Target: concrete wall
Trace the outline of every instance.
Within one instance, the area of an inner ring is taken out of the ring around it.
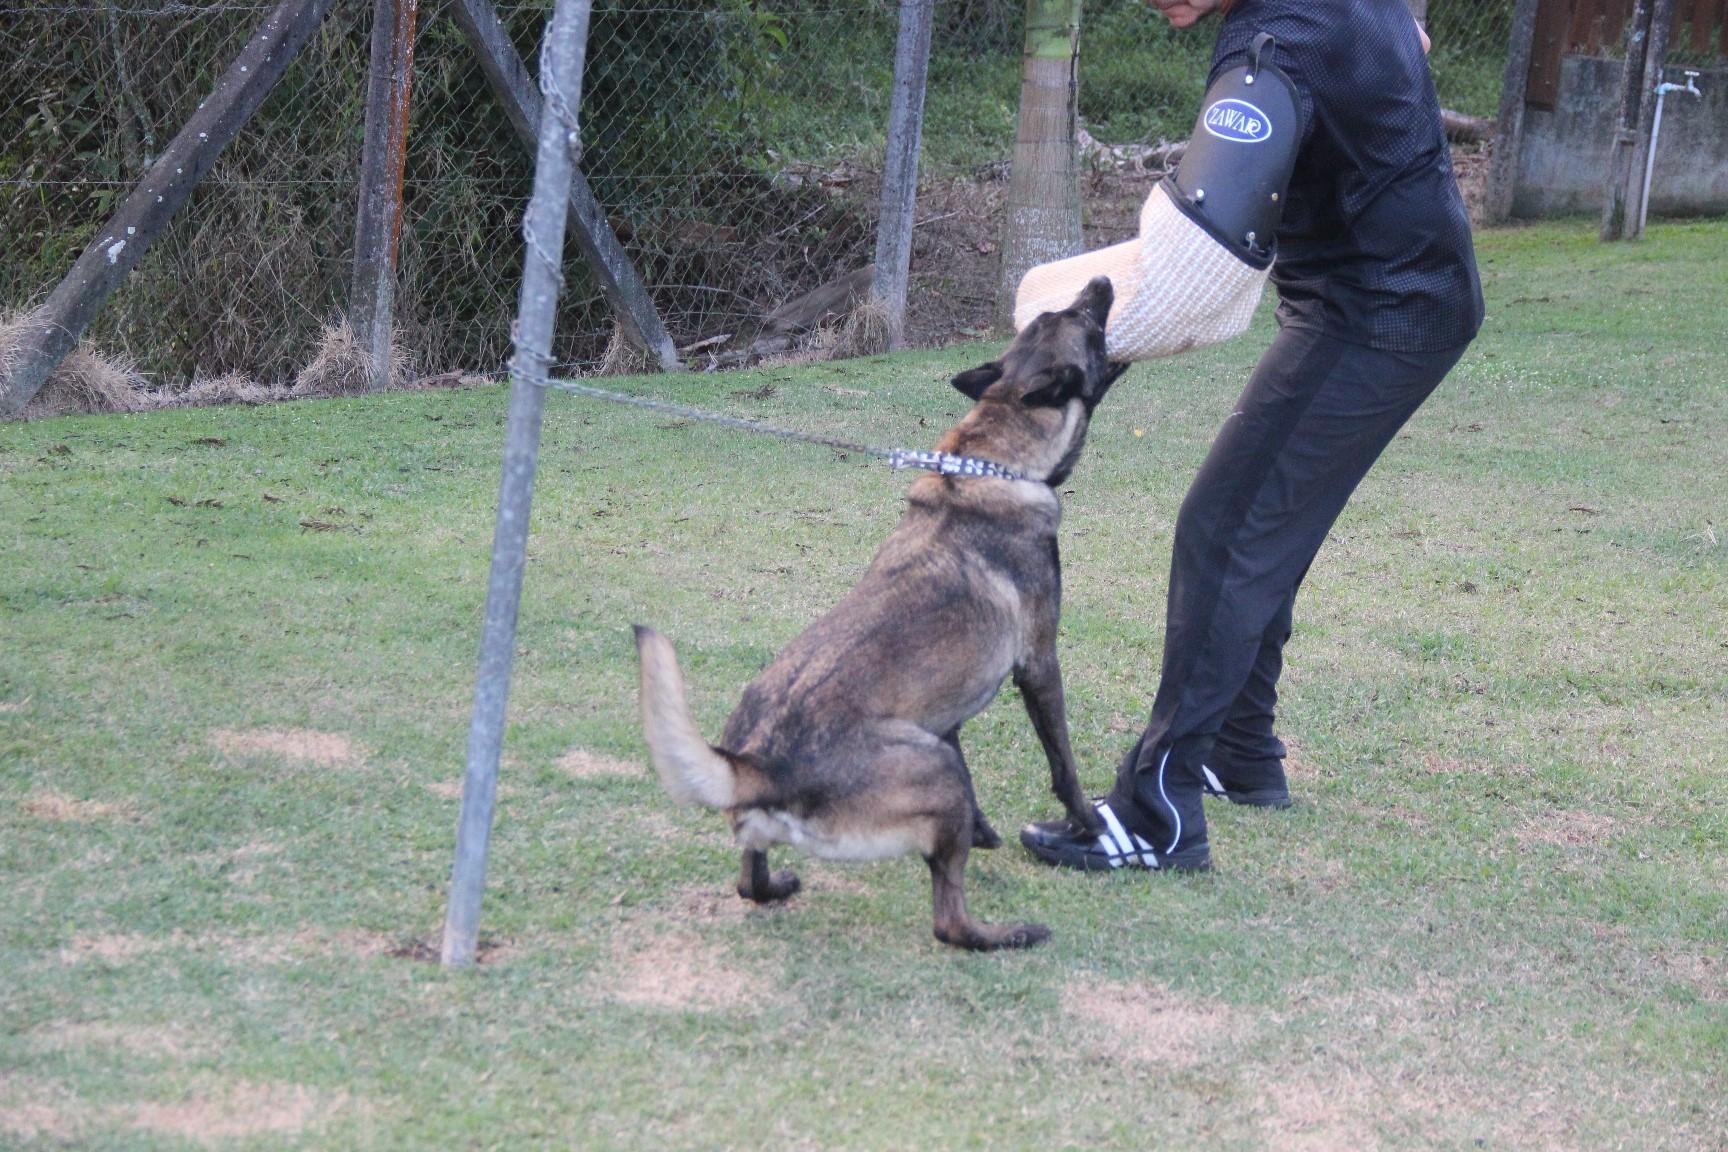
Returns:
[[[1513,205],[1514,216],[1533,217],[1602,211],[1609,151],[1619,100],[1623,64],[1617,60],[1570,56],[1563,59],[1555,111],[1527,108],[1524,141]],[[1652,185],[1650,215],[1728,213],[1728,69],[1703,70],[1697,82],[1705,98],[1671,92],[1666,99]],[[1669,68],[1667,79],[1684,83],[1683,69]]]

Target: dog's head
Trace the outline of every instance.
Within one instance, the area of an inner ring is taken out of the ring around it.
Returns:
[[[944,439],[941,450],[987,458],[1053,486],[1065,482],[1078,459],[1093,410],[1129,365],[1111,363],[1106,356],[1104,328],[1113,300],[1113,287],[1105,276],[1092,279],[1066,310],[1043,313],[1023,328],[1000,359],[957,375],[952,385],[974,402],[974,408]]]

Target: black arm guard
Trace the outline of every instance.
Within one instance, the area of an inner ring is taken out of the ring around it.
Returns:
[[[1177,195],[1172,197],[1182,211],[1253,268],[1266,268],[1274,256],[1274,235],[1300,143],[1301,123],[1295,90],[1291,80],[1272,63],[1275,40],[1263,32],[1253,40],[1248,64],[1221,75],[1208,91],[1191,138],[1172,181]]]

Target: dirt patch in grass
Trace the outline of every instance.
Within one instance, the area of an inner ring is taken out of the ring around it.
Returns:
[[[1409,1112],[1408,1102],[1394,1099],[1378,1090],[1371,1080],[1358,1074],[1341,1071],[1334,1075],[1275,1079],[1267,1088],[1271,1111],[1261,1123],[1271,1146],[1292,1150],[1372,1149],[1383,1146],[1376,1132],[1375,1119],[1387,1121]]]
[[[859,893],[869,891],[868,885],[856,875],[815,870],[803,861],[797,861],[806,866],[790,868],[800,877],[800,891],[787,901],[760,905],[738,896],[735,887],[735,877],[716,877],[714,881],[690,885],[674,893],[666,914],[673,920],[695,923],[742,923],[752,918],[796,909],[802,902],[842,893]],[[777,863],[776,872],[783,866]]]
[[[385,953],[393,958],[432,964],[441,964],[441,938],[437,936],[421,936],[406,938],[398,938]],[[476,941],[475,956],[476,963],[483,965],[502,963],[515,959],[524,952],[511,941],[482,936]]]
[[[721,948],[693,931],[667,930],[615,942],[601,989],[612,1000],[635,1007],[674,1011],[719,1012],[760,1008],[772,999],[770,978],[735,965]]]
[[[461,801],[464,790],[464,780],[460,778],[453,780],[426,782],[423,786],[434,795],[444,800]],[[508,784],[500,783],[496,785],[495,799],[499,801],[516,796],[517,790]]]
[[[647,778],[647,769],[642,765],[601,755],[581,748],[572,748],[557,761],[557,769],[574,779],[583,780],[618,778]]]
[[[1690,987],[1705,1002],[1717,1004],[1728,1002],[1728,968],[1720,957],[1700,953],[1663,951],[1655,956],[1657,964],[1670,980]]]
[[[1608,815],[1575,810],[1562,810],[1542,814],[1529,819],[1514,833],[1522,845],[1542,844],[1567,848],[1596,847],[1609,843],[1617,825],[1616,820]]]
[[[1232,1041],[1242,1034],[1243,1026],[1233,1009],[1198,996],[1179,994],[1161,985],[1151,983],[1097,982],[1066,988],[1062,1000],[1064,1012],[1080,1025],[1098,1060],[1192,1066],[1205,1063],[1220,1044]]]
[[[58,823],[87,823],[119,818],[134,818],[137,811],[130,802],[108,802],[79,800],[54,792],[38,792],[25,799],[21,806],[25,814],[37,819]]]
[[[300,765],[331,768],[357,767],[364,762],[364,753],[345,735],[306,729],[261,729],[235,730],[221,729],[210,733],[211,743],[223,754],[232,758],[269,757]]]
[[[194,935],[179,930],[162,936],[116,933],[75,936],[59,953],[61,964],[72,965],[94,960],[117,966],[169,949],[219,956],[228,962],[248,967],[331,959],[372,958],[390,954],[400,941],[399,935],[359,929],[308,928],[290,932],[243,934],[217,932]]]
[[[0,715],[20,714],[28,710],[33,698],[27,698],[19,701],[0,702]]]
[[[144,1026],[98,1022],[55,1021],[38,1027],[30,1035],[42,1047],[56,1052],[90,1048],[113,1050],[148,1059],[180,1059],[211,1046],[179,1025]]]
[[[77,1135],[85,1118],[73,1101],[41,1084],[0,1073],[0,1136],[14,1137],[28,1141],[42,1140],[60,1144],[70,1143]]]
[[[1343,860],[1320,849],[1307,845],[1298,845],[1292,849],[1290,855],[1278,870],[1280,879],[1293,891],[1301,890],[1324,896],[1349,886],[1350,880],[1348,868]]]
[[[1422,771],[1428,775],[1453,777],[1460,776],[1478,776],[1490,774],[1490,769],[1483,765],[1475,764],[1429,752],[1424,755],[1420,766]]]
[[[297,1084],[240,1082],[213,1086],[179,1102],[138,1104],[132,1110],[131,1127],[171,1135],[205,1145],[266,1135],[296,1135],[322,1121],[347,1104],[345,1095],[322,1101],[311,1089]]]
[[[176,937],[157,937],[140,934],[108,933],[75,936],[59,953],[60,963],[69,965],[94,960],[110,964],[125,963],[176,943]]]

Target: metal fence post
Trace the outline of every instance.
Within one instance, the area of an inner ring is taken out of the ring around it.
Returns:
[[[446,968],[468,967],[474,960],[514,650],[545,390],[562,276],[561,267],[575,154],[581,143],[576,116],[581,88],[591,0],[558,0],[547,33],[540,71],[546,111],[540,118],[534,189],[524,223],[524,276],[520,294],[503,469],[455,855],[441,957]]]
[[[390,384],[397,261],[403,209],[403,192],[418,0],[375,0],[371,36],[367,107],[356,226],[354,263],[349,309],[351,322],[370,359],[370,389],[379,390]]]
[[[890,349],[903,348],[910,259],[916,216],[916,199],[922,126],[935,0],[901,0],[876,253],[873,298],[886,308]]]

